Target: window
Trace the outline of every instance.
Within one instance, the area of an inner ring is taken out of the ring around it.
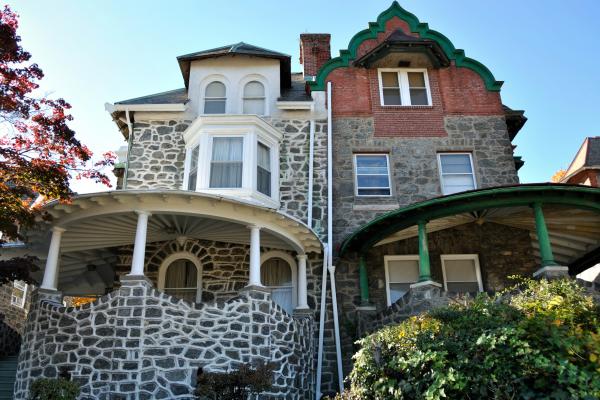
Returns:
[[[257,191],[271,197],[271,171],[270,148],[263,144],[259,142],[257,147],[258,151],[257,158]]]
[[[218,81],[214,81],[207,85],[205,90],[204,105],[204,114],[224,114],[226,111],[226,88],[223,83]]]
[[[251,81],[246,84],[244,88],[243,95],[243,114],[250,114],[265,115],[265,89],[263,84],[257,81]]]
[[[390,306],[404,296],[409,290],[411,285],[419,281],[419,255],[407,255],[405,256],[385,256],[384,259],[385,267],[386,287],[388,306]]]
[[[213,137],[212,158],[210,176],[210,188],[238,188],[242,187],[243,157],[243,137]]]
[[[472,162],[472,158],[470,153],[438,153],[438,161],[441,179],[442,194],[446,195],[476,189],[476,184]]]
[[[20,281],[14,281],[13,286],[11,298],[11,304],[24,309],[27,292],[28,285],[24,282]]]
[[[460,293],[470,293],[474,294],[483,291],[478,255],[474,254],[463,254],[459,255],[441,255],[442,268],[444,283],[444,289],[449,292]]]
[[[380,100],[382,106],[427,106],[431,105],[431,97],[426,69],[379,69]]]
[[[356,195],[361,196],[391,196],[391,191],[389,173],[389,162],[387,154],[355,154]]]
[[[195,263],[188,259],[178,259],[168,264],[164,278],[164,283],[163,288],[164,292],[175,297],[192,302],[200,301],[199,292],[199,269]]]
[[[290,314],[293,312],[294,305],[293,296],[293,284],[292,269],[289,263],[283,259],[278,257],[273,257],[266,260],[261,266],[261,283],[267,287],[270,291],[272,300],[279,305]]]
[[[190,168],[188,178],[188,190],[196,190],[198,170],[199,146],[196,146],[192,149],[191,153]]]

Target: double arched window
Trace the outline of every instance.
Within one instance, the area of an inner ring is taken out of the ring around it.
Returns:
[[[206,86],[204,98],[204,114],[224,114],[226,111],[226,88],[225,84],[219,81],[213,81]]]
[[[201,301],[201,294],[202,270],[200,262],[194,255],[185,252],[172,254],[163,261],[159,271],[158,288],[168,294],[173,296],[193,303]]]
[[[243,113],[248,114],[265,115],[265,90],[264,86],[261,82],[255,81],[250,81],[244,86],[243,93]]]

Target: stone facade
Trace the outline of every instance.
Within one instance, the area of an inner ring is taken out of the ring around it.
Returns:
[[[441,152],[463,151],[472,153],[475,173],[478,188],[517,184],[518,178],[514,164],[512,149],[504,118],[500,116],[450,116],[445,118],[446,137],[416,138],[387,138],[374,136],[374,123],[372,118],[334,118],[333,132],[334,138],[334,186],[333,190],[334,212],[334,242],[339,245],[346,236],[379,215],[394,209],[442,195],[436,153]],[[392,197],[356,197],[355,192],[353,154],[361,152],[379,152],[389,154]]]
[[[313,383],[312,354],[313,322],[310,316],[293,318],[271,301],[269,293],[250,288],[239,295],[220,305],[206,303],[194,305],[159,292],[147,280],[123,279],[122,288],[93,302],[77,308],[65,308],[51,302],[41,301],[32,309],[20,358],[15,399],[25,399],[32,380],[42,377],[54,378],[63,369],[67,369],[82,387],[82,397],[90,396],[97,399],[193,399],[194,381],[198,367],[208,371],[226,371],[241,362],[271,361],[277,364],[272,391],[259,396],[263,399],[310,399]]]
[[[20,346],[21,338],[25,328],[27,316],[31,301],[31,295],[30,290],[27,290],[24,307],[21,307],[11,304],[11,299],[13,291],[13,284],[0,285],[0,357],[18,354]]]

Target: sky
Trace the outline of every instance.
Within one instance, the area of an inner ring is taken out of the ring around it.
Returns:
[[[183,82],[175,56],[242,41],[292,55],[292,71],[302,71],[298,61],[300,33],[331,33],[333,57],[346,48],[353,35],[363,29],[391,4],[391,0],[306,0],[293,2],[286,0],[221,0],[217,1],[99,0],[20,0],[7,2],[20,16],[20,34],[23,46],[45,72],[40,88],[55,97],[62,97],[72,104],[74,120],[71,125],[77,132],[79,139],[99,155],[104,151],[115,150],[126,143],[103,106],[107,103],[183,87]],[[524,109],[529,120],[513,142],[517,147],[514,154],[522,156],[526,165],[518,172],[522,183],[548,181],[556,170],[566,169],[586,136],[600,136],[600,75],[597,70],[600,60],[600,0],[506,0],[498,1],[466,0],[399,0],[402,6],[448,38],[468,56],[485,64],[498,80],[505,81],[501,92],[503,103],[514,109]],[[73,189],[79,192],[101,191],[107,188],[87,182],[73,182]]]

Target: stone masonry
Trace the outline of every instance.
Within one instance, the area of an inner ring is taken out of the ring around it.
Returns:
[[[0,357],[18,354],[22,335],[24,331],[29,307],[31,302],[31,294],[29,289],[27,292],[24,307],[19,307],[10,303],[13,291],[13,284],[0,285]]]
[[[81,398],[108,399],[122,398],[133,399],[192,399],[197,369],[202,368],[206,371],[225,371],[242,362],[271,361],[278,365],[274,375],[274,386],[269,393],[261,395],[259,399],[310,399],[313,383],[312,354],[313,322],[310,316],[292,318],[271,300],[267,292],[250,288],[223,304],[207,304],[193,305],[159,292],[147,280],[123,279],[122,288],[93,302],[77,308],[66,308],[40,298],[32,309],[19,361],[15,399],[25,399],[30,385],[35,379],[43,377],[53,378],[63,369],[67,369],[82,387]]]

